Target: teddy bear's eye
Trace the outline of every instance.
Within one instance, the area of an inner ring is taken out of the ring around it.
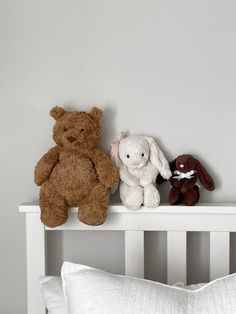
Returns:
[[[66,132],[68,130],[65,126],[64,128],[64,132]]]
[[[141,156],[144,157],[144,153],[143,152]]]
[[[125,157],[130,158],[130,155],[129,154]]]
[[[83,127],[80,131],[80,132],[84,132],[84,131]]]

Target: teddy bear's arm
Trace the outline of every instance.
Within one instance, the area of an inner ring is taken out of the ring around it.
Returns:
[[[52,148],[38,161],[35,168],[34,177],[35,183],[39,186],[41,186],[49,177],[55,165],[58,161],[59,157],[59,151],[57,146],[56,146]]]
[[[118,172],[117,168],[113,165],[112,160],[103,152],[97,149],[91,157],[94,163],[98,176],[99,180],[102,184],[108,188],[110,188],[114,187],[117,183],[119,179]]]

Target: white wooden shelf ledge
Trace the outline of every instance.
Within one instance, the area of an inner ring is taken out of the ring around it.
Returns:
[[[123,205],[119,204],[111,205],[108,210],[108,216],[106,221],[103,225],[94,227],[83,224],[77,218],[77,208],[73,208],[69,209],[69,217],[67,222],[63,225],[53,229],[46,227],[45,230],[121,230],[126,231],[130,230],[137,231],[218,231],[236,232],[236,204],[232,203],[211,203],[209,204],[201,204],[191,207],[179,205],[180,206],[161,205],[157,208],[152,209],[143,207],[135,211],[126,209]],[[35,214],[39,217],[40,211],[39,205],[34,203],[24,203],[19,206],[19,212],[27,214]]]

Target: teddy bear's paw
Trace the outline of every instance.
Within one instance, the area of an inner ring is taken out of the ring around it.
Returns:
[[[48,166],[45,166],[45,167],[41,172],[37,171],[36,170],[34,176],[34,180],[36,184],[36,185],[40,186],[47,180],[48,176],[48,174],[50,170]]]
[[[160,202],[160,195],[158,191],[154,185],[150,184],[151,185],[145,186],[144,191],[144,206],[150,208],[154,208],[159,206]]]
[[[52,164],[48,163],[43,159],[41,159],[37,164],[35,168],[34,175],[34,180],[37,185],[40,186],[46,181],[47,181],[51,173],[52,169]],[[55,150],[53,149],[51,149],[48,153],[47,157],[51,157],[50,156],[53,152],[55,155]]]
[[[78,214],[78,219],[85,224],[95,226],[101,225],[105,222],[107,215],[106,210],[102,209],[100,209],[97,207],[93,209],[88,206],[85,206],[88,208],[80,208]]]
[[[54,228],[59,226],[63,224],[67,221],[68,215],[66,214],[61,215],[54,213],[42,213],[41,216],[41,220],[43,224],[50,228]]]
[[[109,188],[113,188],[119,182],[118,177],[118,173],[115,168],[115,171],[111,171],[107,173],[108,172],[100,172],[99,175],[99,179],[102,184],[106,187]]]

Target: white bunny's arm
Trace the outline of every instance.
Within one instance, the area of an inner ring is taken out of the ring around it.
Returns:
[[[139,184],[139,180],[135,177],[129,173],[127,167],[123,165],[121,165],[120,170],[120,179],[125,183],[130,186],[138,186]]]
[[[154,183],[158,174],[158,170],[156,166],[151,164],[150,160],[147,165],[142,169],[142,175],[140,181],[141,186],[143,186],[143,187],[150,184]]]

